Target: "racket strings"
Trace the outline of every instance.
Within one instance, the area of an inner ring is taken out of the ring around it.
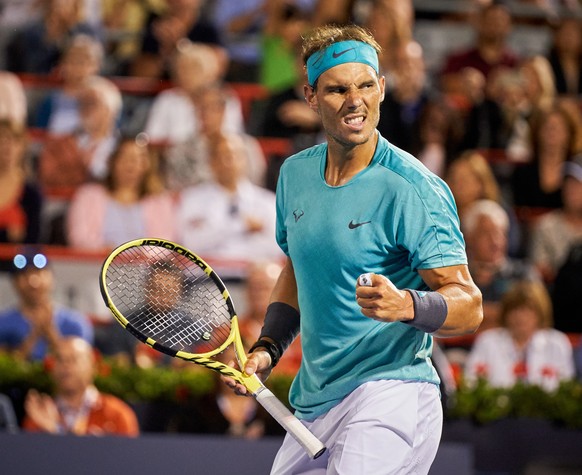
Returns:
[[[231,331],[231,317],[227,303],[221,290],[210,276],[194,262],[182,255],[170,250],[153,246],[142,246],[126,249],[113,259],[107,272],[108,291],[112,301],[119,311],[138,332],[175,351],[186,351],[192,353],[205,353],[219,347],[229,338]]]

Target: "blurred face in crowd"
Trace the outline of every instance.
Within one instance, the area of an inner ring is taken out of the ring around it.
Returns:
[[[569,176],[567,176],[564,181],[562,191],[563,201],[565,210],[578,216],[578,217],[582,217],[582,181],[580,181],[576,178]]]
[[[72,46],[66,53],[61,62],[60,69],[60,73],[66,83],[71,84],[82,84],[84,80],[98,72],[99,68],[99,60],[93,47],[89,43]]]
[[[570,138],[570,131],[568,123],[563,114],[557,111],[552,111],[546,115],[539,127],[538,138],[539,146],[541,150],[555,150],[557,149],[566,152],[568,149]]]
[[[446,180],[452,192],[458,208],[462,208],[475,201],[483,197],[483,185],[480,179],[474,172],[469,164],[466,161],[460,160],[451,164],[447,174]]]
[[[109,107],[103,96],[98,89],[89,87],[84,90],[79,99],[81,119],[85,130],[90,133],[95,131],[110,130],[113,126],[115,120],[114,113]]]
[[[582,53],[582,22],[576,19],[570,18],[572,19],[563,19],[561,24],[555,34],[554,40],[557,51],[564,52],[568,51],[575,55]]]
[[[530,339],[538,329],[539,327],[540,318],[534,309],[524,305],[525,306],[520,306],[508,311],[506,318],[506,326],[514,338],[519,341],[526,341]]]
[[[149,156],[147,147],[139,145],[133,141],[127,141],[122,143],[116,155],[112,160],[112,172],[114,187],[117,188],[121,186],[126,187],[140,187],[149,168]]]
[[[510,13],[502,6],[497,6],[488,9],[482,13],[478,21],[477,30],[481,40],[487,42],[495,42],[504,41],[510,32],[512,26]]]
[[[396,58],[396,67],[392,72],[394,76],[396,89],[395,93],[401,101],[405,102],[415,100],[422,91],[425,85],[426,78],[425,73],[425,65],[421,46],[415,42],[410,42],[399,49]]]
[[[182,277],[174,272],[167,270],[159,270],[148,278],[145,294],[148,307],[156,312],[168,312],[176,306],[182,296],[183,282]]]
[[[52,271],[47,268],[39,269],[33,268],[29,268],[17,273],[14,277],[14,285],[22,303],[32,305],[45,301],[50,299],[54,284],[54,277]]]
[[[16,167],[20,166],[22,155],[24,151],[24,142],[21,134],[15,131],[6,123],[0,123],[0,174],[8,172]]]
[[[173,74],[175,83],[189,94],[196,94],[202,91],[209,84],[216,80],[220,72],[220,67],[217,56],[211,48],[205,45],[186,43],[178,44],[178,53],[174,60],[174,65]]]
[[[506,259],[508,242],[507,235],[507,229],[502,226],[493,219],[487,216],[482,215],[478,219],[473,230],[470,231],[466,237],[467,243],[467,249],[471,260],[482,263],[489,263],[493,265],[498,265]]]
[[[79,394],[92,384],[94,376],[94,357],[91,346],[85,341],[79,338],[75,337],[73,338],[65,338],[60,344],[56,351],[53,372],[53,377],[55,381],[58,393],[62,395],[71,394]]]
[[[226,188],[232,190],[236,189],[238,183],[245,173],[246,165],[246,152],[244,147],[244,143],[240,137],[233,135],[219,138],[211,154],[210,166],[216,181]]]

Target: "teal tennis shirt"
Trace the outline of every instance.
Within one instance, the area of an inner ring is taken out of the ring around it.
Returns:
[[[400,289],[428,290],[417,270],[466,264],[465,247],[452,194],[444,182],[425,168],[416,158],[392,145],[380,135],[373,159],[369,166],[343,186],[331,187],[324,180],[328,144],[317,145],[288,158],[281,168],[277,191],[277,240],[281,248],[292,260],[296,277],[301,318],[302,364],[290,390],[290,401],[299,418],[311,420],[326,412],[364,382],[387,379],[423,381],[439,384],[439,378],[431,362],[432,336],[401,322],[387,323],[375,321],[362,315],[355,299],[356,280],[360,274],[370,272],[386,276]]]

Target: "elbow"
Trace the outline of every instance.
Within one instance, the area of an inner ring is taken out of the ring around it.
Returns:
[[[483,300],[481,291],[475,286],[473,290],[470,295],[470,300],[469,307],[471,310],[469,313],[471,317],[468,320],[468,324],[467,333],[475,333],[480,326],[483,320]]]

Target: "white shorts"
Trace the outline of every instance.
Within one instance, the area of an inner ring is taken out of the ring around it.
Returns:
[[[273,464],[271,475],[352,475],[427,474],[438,450],[442,429],[443,416],[438,386],[430,383],[383,380],[363,384],[327,413],[312,421],[304,423],[327,447],[327,451],[315,460],[309,458],[298,443],[290,435],[286,436]]]

